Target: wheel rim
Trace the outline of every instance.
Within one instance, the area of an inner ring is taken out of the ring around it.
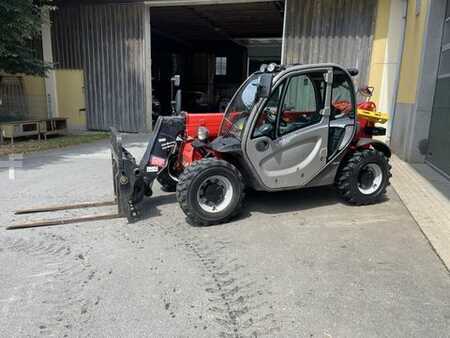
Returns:
[[[201,209],[209,213],[218,213],[226,209],[231,203],[233,195],[233,187],[230,181],[226,176],[216,175],[207,178],[201,183],[197,192],[197,201]]]
[[[369,195],[375,193],[380,187],[382,183],[383,179],[383,172],[381,168],[378,164],[374,163],[369,163],[362,167],[359,174],[358,179],[358,188],[361,193],[365,195]]]

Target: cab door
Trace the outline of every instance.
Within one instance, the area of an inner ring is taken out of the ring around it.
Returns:
[[[326,165],[327,161],[331,88],[333,72],[331,68],[311,71],[292,73],[287,76],[276,85],[270,97],[263,103],[247,129],[244,153],[266,190],[272,190],[301,187],[309,182]]]

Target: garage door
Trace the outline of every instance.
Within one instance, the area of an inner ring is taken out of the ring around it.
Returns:
[[[450,6],[449,2],[447,5],[447,11],[442,42],[440,62],[435,95],[432,113],[427,160],[433,165],[448,175],[450,175],[450,94]]]
[[[287,6],[285,28],[285,52],[284,61],[289,64],[300,63],[313,63],[332,62],[341,64],[347,67],[357,67],[360,71],[359,84],[367,84],[368,73],[377,5],[377,0],[325,0],[321,1],[309,0],[287,0]]]

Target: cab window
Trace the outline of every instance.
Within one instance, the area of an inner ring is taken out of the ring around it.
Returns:
[[[320,122],[322,118],[321,111],[323,104],[322,91],[325,92],[325,87],[323,77],[323,73],[318,74],[297,75],[290,78],[290,79],[281,108],[278,130],[278,134],[281,136],[300,129]]]
[[[256,122],[252,137],[269,136],[267,137],[275,138],[276,125],[279,107],[282,96],[284,85],[284,81],[273,91],[266,104],[264,108],[260,114]]]
[[[343,71],[335,71],[333,79],[332,95],[331,108],[331,114],[330,119],[333,120],[347,117],[354,118],[355,115],[354,106],[353,88],[349,78]]]

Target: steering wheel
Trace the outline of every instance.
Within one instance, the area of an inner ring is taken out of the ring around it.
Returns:
[[[275,124],[277,116],[276,112],[273,112],[270,107],[266,107],[264,110],[264,114],[266,115],[266,118],[269,123]]]
[[[352,110],[352,107],[350,102],[346,100],[338,100],[331,104],[332,111],[331,109],[332,114],[330,115],[334,117],[334,119],[338,119],[346,116],[349,115]]]

